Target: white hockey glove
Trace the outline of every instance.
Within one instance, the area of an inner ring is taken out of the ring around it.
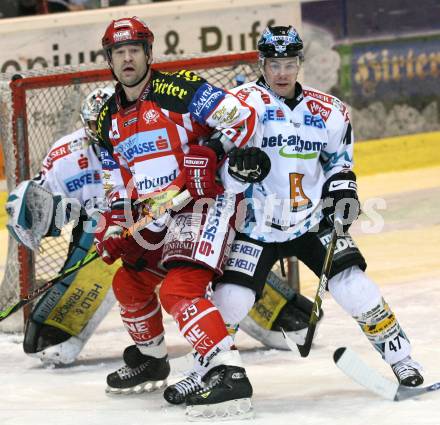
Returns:
[[[55,221],[57,208],[62,199],[60,195],[54,195],[31,179],[21,183],[9,194],[5,208],[9,218],[7,228],[10,234],[20,243],[33,250],[38,249],[42,238],[46,236],[59,236],[61,227],[64,221],[64,214],[60,221]],[[59,224],[61,222],[59,229],[55,224]]]

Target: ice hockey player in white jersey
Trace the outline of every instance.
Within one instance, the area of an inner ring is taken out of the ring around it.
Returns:
[[[38,249],[42,238],[49,236],[58,236],[63,225],[72,220],[78,220],[72,232],[72,239],[63,269],[69,267],[85,256],[93,243],[93,232],[84,231],[84,226],[93,211],[102,209],[104,197],[101,175],[102,169],[99,148],[95,142],[96,119],[101,107],[114,91],[113,87],[104,87],[93,90],[84,100],[81,107],[80,115],[84,125],[78,130],[61,138],[55,142],[43,161],[41,171],[34,179],[23,182],[9,194],[6,208],[10,216],[8,226],[9,231],[19,242],[34,250]],[[93,281],[81,282],[75,281],[75,274],[65,279],[46,292],[33,309],[27,322],[23,346],[26,353],[39,358],[45,363],[60,364],[68,364],[74,361],[93,332],[115,302],[110,280],[99,282]],[[39,217],[31,223],[27,222],[27,217]]]
[[[222,178],[226,188],[237,193],[245,191],[248,207],[245,225],[234,241],[224,274],[216,284],[213,300],[227,323],[238,323],[245,317],[257,298],[262,294],[262,283],[278,258],[295,256],[319,276],[332,229],[335,206],[344,208],[344,235],[338,239],[327,289],[340,306],[357,321],[362,331],[374,347],[391,367],[399,382],[407,386],[417,386],[423,383],[420,365],[411,359],[411,345],[390,307],[383,298],[376,284],[365,274],[366,262],[347,231],[351,223],[358,218],[359,210],[356,177],[353,171],[353,133],[346,106],[337,98],[300,84],[297,79],[303,58],[303,43],[293,26],[277,26],[265,28],[258,43],[261,77],[258,81],[245,84],[231,91],[257,111],[259,128],[254,139],[255,147],[261,148],[270,158],[271,168],[266,178],[259,183],[259,157],[252,158],[252,149],[231,152],[223,170]],[[209,404],[228,388],[216,367],[209,370],[209,363],[201,382],[199,366],[187,379],[169,387],[163,395],[170,403]]]

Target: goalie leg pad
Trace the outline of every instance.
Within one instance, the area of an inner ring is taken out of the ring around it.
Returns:
[[[290,288],[274,273],[269,272],[263,291],[262,296],[254,305],[247,316],[240,323],[240,328],[251,336],[269,347],[284,350],[289,349],[286,345],[285,340],[281,332],[282,327],[291,339],[299,344],[303,344],[313,304],[310,300],[302,295],[297,293]],[[321,321],[322,313],[319,317]]]
[[[51,311],[45,322],[48,325],[54,326],[74,336],[78,335],[84,328],[94,315],[99,307],[103,302],[107,293],[111,288],[111,282],[101,283],[95,283],[89,282],[73,282],[61,299],[59,304]]]
[[[80,272],[71,275],[45,293],[33,309],[26,325],[23,346],[25,353],[40,358],[44,361],[56,363],[72,363],[82,347],[103,318],[114,302],[114,297],[110,288],[110,279],[101,283],[95,283],[89,280],[87,275]],[[67,268],[84,258],[93,241],[92,235],[81,231],[81,227],[77,226],[73,233],[74,238],[69,249],[68,256],[63,268]],[[77,348],[70,350],[66,348],[73,344]],[[67,351],[71,354],[61,354]]]
[[[329,290],[337,302],[356,320],[364,334],[386,362],[390,364],[394,364],[410,355],[411,349],[411,345],[409,340],[401,328],[394,314],[388,305],[382,297],[376,284],[367,277],[364,272],[357,267],[352,267],[334,276],[329,282]]]
[[[77,306],[81,299],[71,295],[78,291],[88,291],[88,293],[97,294],[93,287],[98,284],[86,283],[78,283],[74,282],[68,290],[64,289],[66,297],[60,295],[59,289],[49,297],[41,300],[34,310],[26,325],[23,347],[26,354],[38,358],[45,363],[58,364],[69,364],[74,361],[94,331],[115,303],[115,299],[109,283],[103,285],[102,297],[95,299],[90,305],[86,296],[87,311]],[[47,321],[43,318],[47,316]]]
[[[72,336],[64,342],[46,348],[35,354],[44,364],[69,364],[74,362],[88,340],[107,314],[116,302],[113,292],[110,288],[96,311],[88,321],[86,325],[78,335]]]

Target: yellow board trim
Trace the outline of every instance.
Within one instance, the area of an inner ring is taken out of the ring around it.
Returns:
[[[434,167],[440,165],[440,132],[432,132],[430,133],[425,133],[380,139],[365,141],[366,142],[358,141],[354,143],[354,170],[358,176],[365,176],[396,171],[400,171],[411,170],[419,168]]]

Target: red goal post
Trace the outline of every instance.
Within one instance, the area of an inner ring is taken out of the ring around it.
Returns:
[[[41,162],[52,144],[61,137],[81,127],[79,112],[81,103],[85,96],[100,85],[113,84],[113,78],[108,68],[103,67],[79,65],[75,67],[48,68],[24,72],[19,75],[6,74],[0,75],[0,139],[3,151],[8,192],[20,182],[36,175],[41,167]],[[8,243],[8,253],[3,278],[0,287],[0,309],[3,309],[27,294],[32,289],[54,277],[64,263],[71,234],[67,228],[59,238],[45,238],[39,253],[34,253],[19,245],[9,236]],[[173,71],[182,69],[193,70],[213,84],[226,88],[231,88],[242,82],[256,79],[258,75],[257,58],[256,52],[243,53],[198,57],[175,60],[159,61],[152,66],[163,71]],[[21,330],[23,325],[23,316],[18,313],[2,323],[0,330],[7,331]]]

